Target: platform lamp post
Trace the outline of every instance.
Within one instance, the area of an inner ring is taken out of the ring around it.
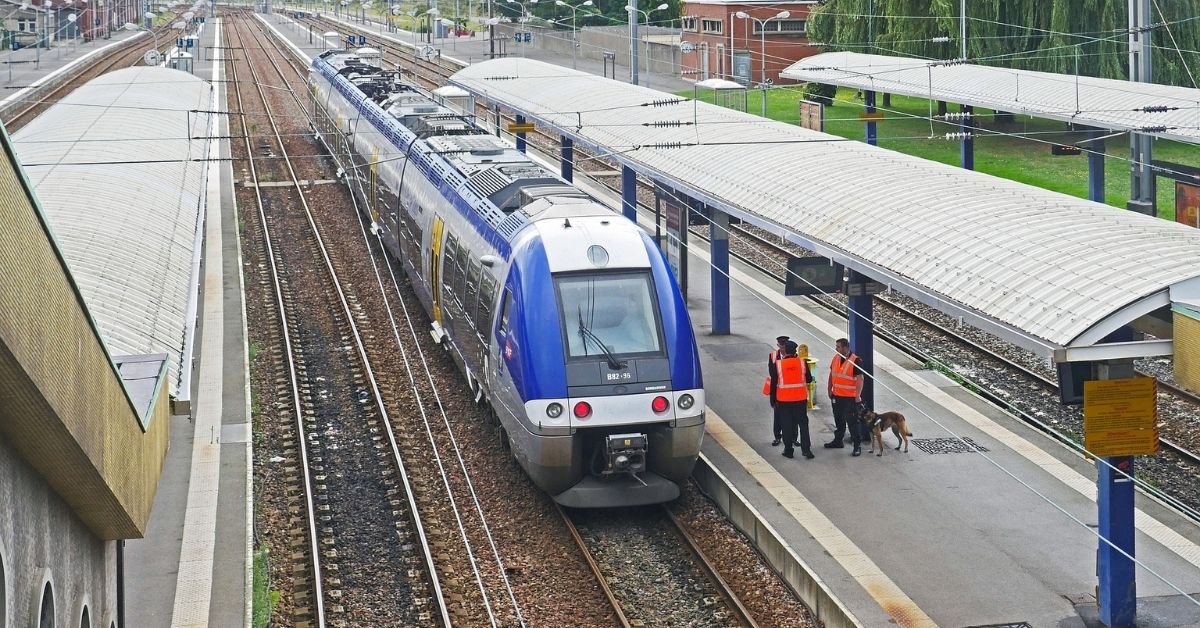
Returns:
[[[505,0],[506,2],[518,5],[521,10],[521,14],[518,20],[518,24],[525,24],[529,22],[531,15],[525,4],[519,0]],[[525,55],[525,51],[524,42],[518,42],[518,47],[521,53],[522,59]],[[528,4],[536,4],[539,0],[528,0]]]
[[[582,7],[591,6],[595,3],[591,0],[584,0],[582,5],[578,6],[567,4],[562,0],[554,0],[554,4],[571,9],[571,67],[577,70],[579,68],[577,56],[580,51],[580,32],[575,27],[575,17]]]
[[[434,29],[440,18],[440,12],[437,7],[432,7],[426,11],[428,34],[428,42],[432,44],[435,39],[435,34]]]
[[[135,31],[143,28],[131,22],[128,22],[123,25],[123,29],[129,31]],[[157,51],[158,49],[157,34],[151,29],[145,29],[150,33],[153,39],[154,45],[154,50]],[[146,14],[152,16],[153,14],[148,13]]]
[[[790,17],[790,11],[784,10],[771,17],[763,19],[755,18],[743,11],[736,11],[735,16],[742,19],[748,19],[759,25],[760,35],[760,86],[762,90],[762,102],[761,115],[766,118],[766,99],[767,81],[765,65],[766,58],[765,53],[765,38],[766,30],[765,25],[772,20],[782,20]]]
[[[637,23],[639,19],[639,14],[645,17],[646,23],[648,28],[650,24],[650,14],[654,12],[669,9],[668,3],[663,3],[648,11],[644,11],[637,8],[636,2],[626,6],[625,9],[629,13],[631,26],[631,47],[635,52],[631,60],[632,78],[632,84],[638,84],[637,75],[637,58],[636,54],[637,42]],[[650,69],[650,55],[649,40],[646,44],[647,51],[646,74],[645,86],[649,87]]]

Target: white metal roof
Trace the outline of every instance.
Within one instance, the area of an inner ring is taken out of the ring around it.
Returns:
[[[1129,131],[1159,128],[1151,135],[1185,142],[1200,143],[1200,90],[1189,88],[968,64],[940,66],[938,61],[847,52],[829,52],[802,59],[782,72],[785,78],[926,98],[1075,123],[1096,128]],[[1145,112],[1145,107],[1167,107],[1173,110],[1159,112]]]
[[[1088,346],[1139,316],[1170,304],[1171,293],[1196,295],[1200,288],[1200,230],[983,174],[933,162],[794,126],[533,60],[508,58],[474,64],[456,73],[450,80],[485,100],[519,111],[536,123],[552,126],[581,145],[660,180],[669,179],[685,194],[778,233],[799,244],[871,276],[940,309],[1040,353],[1065,358],[1062,348]],[[1169,341],[1136,350],[1170,352]]]
[[[167,354],[172,395],[187,399],[185,348],[194,329],[200,230],[206,185],[205,178],[210,116],[202,112],[211,109],[209,84],[187,73],[161,67],[137,67],[106,73],[74,91],[13,135],[14,147],[49,221],[50,227],[111,355]]]

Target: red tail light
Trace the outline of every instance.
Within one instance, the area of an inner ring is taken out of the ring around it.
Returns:
[[[582,401],[580,401],[573,406],[573,413],[576,418],[583,419],[591,415],[592,409],[589,403]]]
[[[663,396],[659,396],[654,398],[651,405],[652,409],[655,413],[664,413],[669,407],[669,402],[667,398]]]

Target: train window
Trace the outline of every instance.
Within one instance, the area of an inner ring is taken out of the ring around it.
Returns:
[[[662,346],[657,304],[653,298],[654,290],[648,274],[644,272],[626,272],[622,273],[592,273],[555,276],[555,280],[563,325],[563,334],[569,357],[575,359],[604,354],[601,344],[614,354],[637,355],[661,354]]]
[[[464,312],[466,309],[467,300],[465,299],[466,291],[465,278],[466,280],[466,272],[469,262],[469,252],[466,246],[460,246],[459,251],[456,273],[456,282],[455,286],[456,292],[464,306]]]
[[[484,271],[482,274],[480,292],[479,317],[477,324],[477,329],[480,337],[486,341],[487,332],[491,328],[493,320],[495,299],[496,281],[489,272]]]
[[[513,294],[507,287],[504,291],[504,301],[502,305],[500,316],[500,321],[498,330],[501,335],[506,335],[509,327],[509,319],[513,305]]]
[[[444,289],[453,292],[457,267],[456,263],[458,247],[457,238],[451,233],[447,233],[443,257],[443,271],[442,276]]]
[[[475,261],[470,264],[469,275],[467,279],[466,291],[464,305],[468,318],[473,321],[478,321],[476,309],[479,292],[479,285],[482,266],[480,262]]]

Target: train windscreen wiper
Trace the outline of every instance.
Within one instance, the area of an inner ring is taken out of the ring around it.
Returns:
[[[587,344],[589,340],[600,349],[606,358],[609,367],[613,370],[621,370],[627,367],[627,362],[618,360],[613,353],[593,331],[585,324],[581,306],[578,311],[578,331],[584,346],[585,354],[587,350]]]

